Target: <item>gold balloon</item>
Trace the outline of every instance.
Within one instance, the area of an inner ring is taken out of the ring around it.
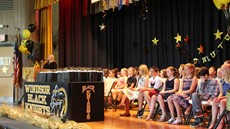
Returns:
[[[21,46],[22,45],[26,47],[26,44],[27,40],[22,40],[21,42]]]
[[[28,50],[25,46],[21,45],[20,46],[19,48],[20,52],[21,52],[25,54],[28,54]]]
[[[221,10],[223,6],[223,4],[218,1],[220,0],[213,0],[214,4],[215,5],[217,9]]]
[[[25,39],[29,39],[31,34],[29,30],[25,29],[24,31],[23,29],[22,35]]]
[[[217,0],[219,3],[224,4],[228,4],[230,1],[230,0]]]

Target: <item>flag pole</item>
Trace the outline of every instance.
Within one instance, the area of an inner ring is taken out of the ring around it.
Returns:
[[[18,48],[20,45],[20,28],[16,28],[15,26],[16,36],[15,48],[14,55],[14,74],[13,89],[13,102],[14,104],[18,104],[19,98],[19,88],[21,84],[21,74],[20,76],[21,70],[20,72],[21,66],[21,60],[20,53],[18,49]]]

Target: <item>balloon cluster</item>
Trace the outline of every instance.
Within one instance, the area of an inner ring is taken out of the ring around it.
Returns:
[[[217,8],[217,9],[222,10],[220,9],[224,9],[224,5],[227,5],[230,1],[230,0],[213,0],[214,3]]]
[[[23,54],[28,54],[28,58],[30,59],[32,58],[32,54],[34,47],[34,41],[30,40],[31,33],[32,33],[36,30],[36,26],[34,24],[30,24],[28,27],[28,29],[23,30],[22,35],[24,39],[21,41],[21,45],[19,47],[20,52],[25,53]]]
[[[227,30],[229,34],[230,32],[230,10],[229,6],[230,6],[229,4],[230,0],[213,0],[214,4],[215,5],[217,9],[222,10],[223,10],[223,12],[226,18],[227,26]]]

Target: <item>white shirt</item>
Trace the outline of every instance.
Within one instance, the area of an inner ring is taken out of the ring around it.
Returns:
[[[161,77],[157,76],[155,78],[151,77],[150,76],[149,83],[149,88],[153,88],[158,89],[162,86],[162,82],[161,79],[162,81]]]

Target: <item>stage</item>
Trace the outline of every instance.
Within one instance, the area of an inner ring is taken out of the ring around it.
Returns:
[[[104,114],[104,121],[94,122],[86,122],[87,126],[88,125],[94,129],[179,129],[187,129],[192,128],[190,129],[194,128],[189,126],[191,125],[175,125],[167,124],[166,122],[150,121],[146,121],[145,119],[149,113],[148,108],[147,110],[144,114],[144,118],[141,119],[135,118],[137,110],[135,109],[131,110],[131,116],[129,117],[122,117],[118,114],[123,113],[124,113],[124,110],[122,109],[117,109],[117,111],[114,111],[112,108],[111,110],[105,111]],[[206,129],[205,125],[195,128],[198,129]]]
[[[104,121],[90,122],[84,122],[84,124],[86,124],[92,128],[93,129],[155,129],[153,128],[160,129],[183,129],[194,128],[187,125],[175,125],[167,124],[166,122],[148,121],[147,121],[144,119],[148,114],[150,112],[146,111],[143,118],[141,119],[135,118],[136,110],[131,110],[131,116],[129,117],[120,117],[119,114],[124,112],[124,110],[123,109],[119,109],[116,111],[115,112],[112,108],[111,110],[105,111],[104,115]],[[16,129],[39,129],[39,127],[33,126],[29,124],[11,119],[3,117],[0,117],[0,129],[1,127],[4,128],[6,127],[12,129],[18,128]],[[204,126],[198,127],[196,128],[199,129],[205,129],[205,124]]]

